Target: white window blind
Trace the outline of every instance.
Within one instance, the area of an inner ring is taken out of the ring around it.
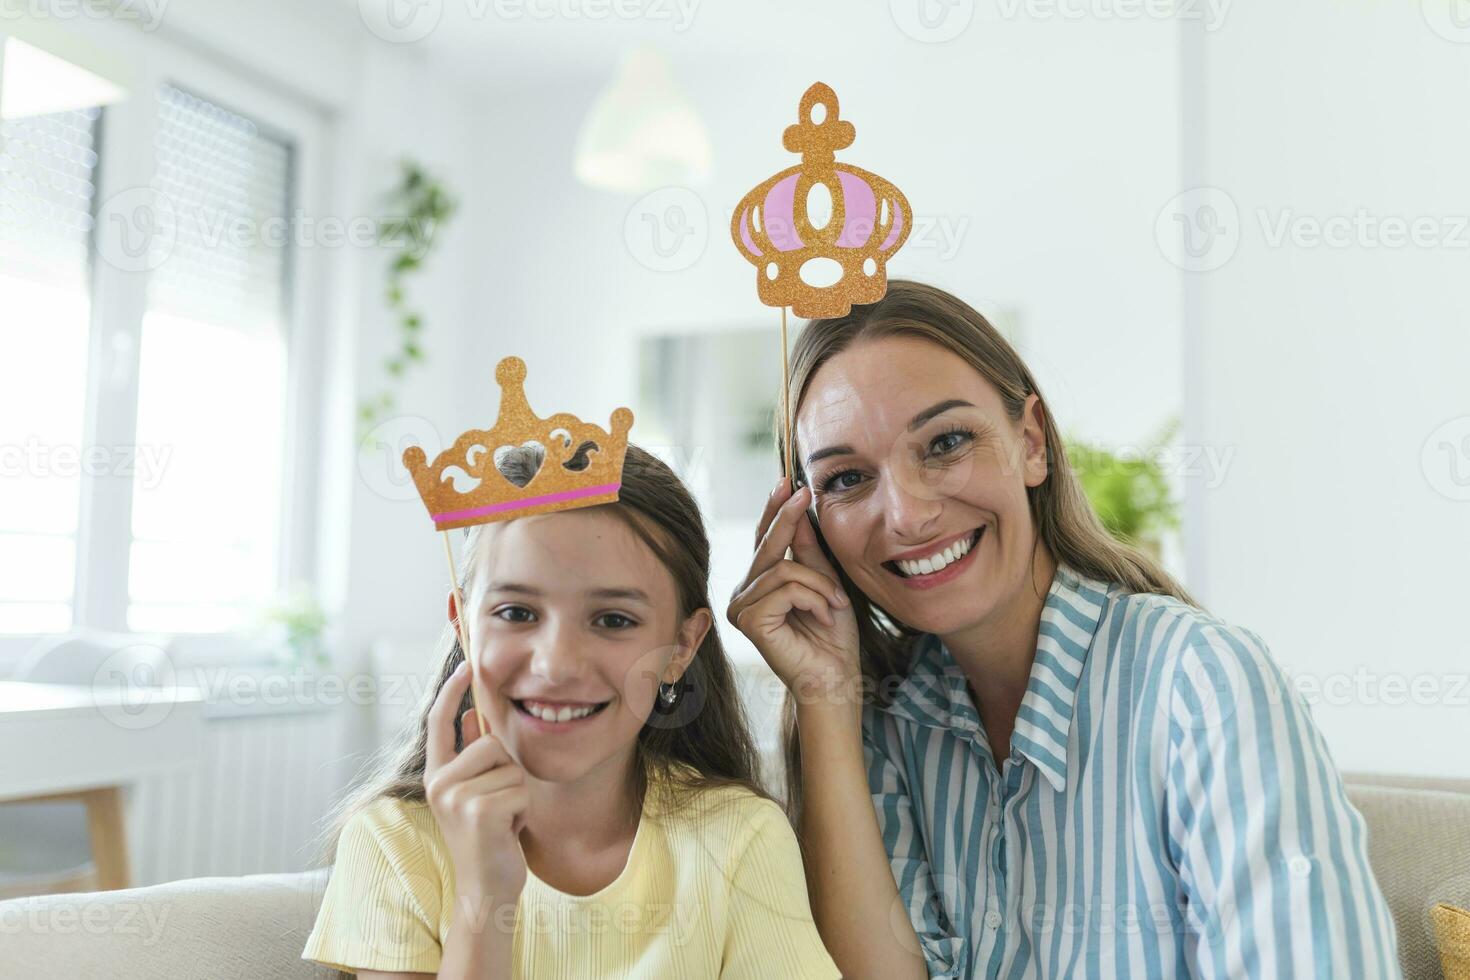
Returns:
[[[156,210],[160,225],[141,338],[137,430],[139,453],[149,453],[156,465],[138,468],[134,477],[128,621],[131,630],[209,632],[244,626],[277,591],[287,390],[285,322],[290,259],[291,147],[247,118],[180,89],[165,85],[158,95]]]
[[[0,352],[0,510],[0,633],[57,632],[71,627],[81,475],[85,466],[107,465],[83,447],[90,306],[88,282],[95,172],[98,161],[94,146],[99,110],[85,109],[0,121]]]

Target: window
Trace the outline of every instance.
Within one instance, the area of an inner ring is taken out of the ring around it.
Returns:
[[[27,637],[79,628],[166,633],[218,633],[251,626],[285,584],[312,580],[313,542],[300,543],[316,505],[310,469],[317,446],[309,421],[321,405],[310,379],[320,372],[321,340],[290,329],[314,305],[301,299],[324,264],[295,242],[297,198],[322,191],[323,118],[297,102],[262,91],[182,48],[111,25],[106,30],[108,80],[11,38],[0,37],[0,665],[29,647]]]
[[[0,632],[29,633],[59,631],[71,626],[84,437],[90,309],[88,284],[98,109],[88,108],[0,120],[0,352],[0,514]]]
[[[156,219],[167,224],[153,241],[168,243],[168,253],[152,275],[140,347],[137,432],[138,464],[134,469],[128,624],[133,630],[209,632],[240,627],[276,592],[286,373],[284,318],[288,236],[283,236],[289,204],[290,149],[245,118],[174,87],[165,85],[158,98]]]

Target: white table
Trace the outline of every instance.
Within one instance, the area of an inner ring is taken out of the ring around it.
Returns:
[[[129,877],[122,789],[145,775],[192,765],[202,739],[202,693],[192,688],[113,688],[0,681],[0,803],[78,800],[87,805],[97,887],[107,889],[128,887]]]

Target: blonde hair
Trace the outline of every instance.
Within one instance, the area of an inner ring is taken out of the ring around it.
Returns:
[[[1197,606],[1185,589],[1148,554],[1109,535],[1095,514],[1066,455],[1063,437],[1029,369],[1004,337],[979,312],[944,290],[912,281],[894,280],[879,303],[855,307],[844,317],[812,320],[798,336],[791,355],[789,384],[794,412],[799,407],[813,376],[828,360],[859,342],[904,335],[923,339],[962,358],[995,388],[1010,420],[1019,422],[1028,396],[1036,395],[1041,402],[1048,469],[1047,478],[1027,491],[1030,512],[1039,538],[1057,561],[1090,578],[1118,584],[1129,592],[1168,595]],[[816,535],[854,605],[859,627],[861,665],[870,689],[878,694],[891,689],[888,679],[907,675],[919,632],[904,626],[870,600],[842,570],[818,529]],[[788,808],[794,819],[800,810],[800,757],[795,732],[795,706],[789,695],[783,712]],[[793,435],[792,457],[802,459]]]

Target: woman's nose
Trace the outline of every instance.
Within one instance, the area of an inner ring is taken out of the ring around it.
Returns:
[[[883,492],[879,495],[884,508],[884,519],[890,530],[901,540],[919,542],[930,536],[943,507],[943,495],[923,481],[920,474],[901,466],[889,468],[881,477]]]

